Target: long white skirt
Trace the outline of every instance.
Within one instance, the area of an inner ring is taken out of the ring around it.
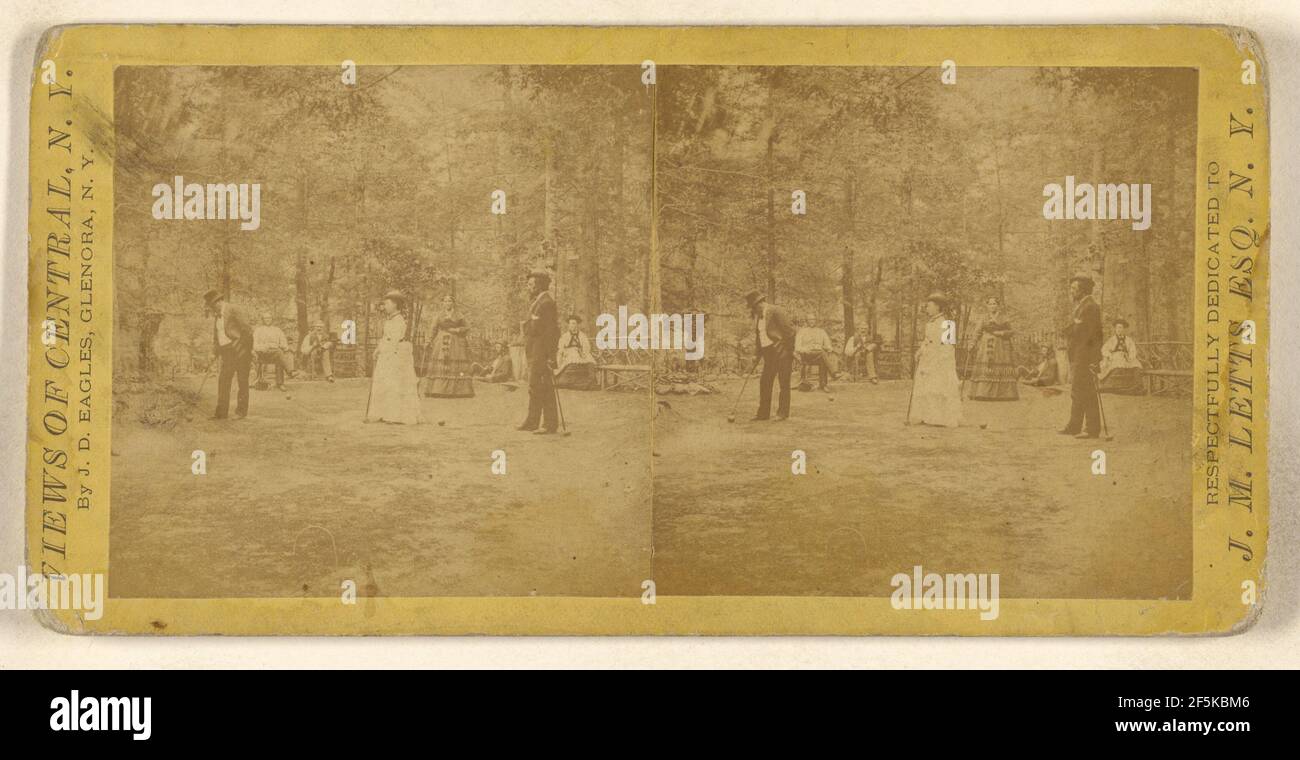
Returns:
[[[369,406],[366,413],[366,420],[406,424],[417,424],[420,420],[420,405],[418,391],[418,379],[414,368],[412,344],[407,341],[397,342],[395,350],[382,351],[377,358],[372,380]]]
[[[960,424],[962,414],[960,381],[957,374],[954,347],[947,344],[924,344],[921,348],[914,381],[910,412],[908,419],[909,424],[925,424],[949,427],[955,427]]]

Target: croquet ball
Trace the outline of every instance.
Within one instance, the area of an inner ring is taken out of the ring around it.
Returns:
[[[445,421],[438,421],[438,423],[436,423],[440,426],[444,426],[445,425]]]

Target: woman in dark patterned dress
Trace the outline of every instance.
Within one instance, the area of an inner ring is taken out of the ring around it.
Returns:
[[[431,397],[456,398],[473,397],[472,364],[466,334],[468,329],[465,321],[458,312],[453,297],[449,295],[442,300],[443,310],[438,316],[434,326],[434,336],[429,346],[422,394]]]
[[[975,340],[975,360],[969,379],[969,398],[973,400],[1010,401],[1018,399],[1017,374],[1011,339],[1013,333],[1010,323],[1003,318],[1001,302],[996,298],[991,296],[987,301],[988,318],[980,327]]]

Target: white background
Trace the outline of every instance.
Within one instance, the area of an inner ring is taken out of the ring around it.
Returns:
[[[202,2],[142,0],[9,0],[0,12],[5,68],[0,138],[8,153],[0,186],[4,244],[0,273],[0,489],[0,572],[15,573],[23,555],[26,341],[27,122],[35,46],[42,31],[55,24],[105,22],[470,24],[871,24],[1217,23],[1247,26],[1262,38],[1271,100],[1273,245],[1272,258],[1271,540],[1268,549],[1267,588],[1262,619],[1249,633],[1228,637],[1118,639],[680,638],[401,639],[74,637],[47,632],[26,612],[0,610],[0,668],[193,666],[298,667],[718,666],[991,667],[1300,667],[1300,602],[1296,460],[1297,354],[1288,345],[1300,300],[1292,247],[1298,222],[1296,156],[1300,4],[1283,0],[1265,2],[1098,0],[1015,2],[799,0],[793,3],[770,0],[616,0],[584,3],[559,0],[459,0],[454,2],[221,0]]]

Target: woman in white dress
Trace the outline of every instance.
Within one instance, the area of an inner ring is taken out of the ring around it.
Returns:
[[[366,422],[379,421],[397,424],[415,424],[419,422],[420,410],[418,391],[418,379],[415,372],[412,345],[406,335],[407,325],[402,313],[405,303],[405,297],[395,290],[385,296],[381,308],[385,315],[381,340],[375,352],[370,395],[365,417]]]
[[[932,293],[925,302],[925,311],[929,318],[925,326],[923,340],[917,352],[913,387],[908,416],[908,424],[922,424],[955,428],[961,422],[961,387],[956,368],[955,344],[943,342],[947,299],[942,293]]]

